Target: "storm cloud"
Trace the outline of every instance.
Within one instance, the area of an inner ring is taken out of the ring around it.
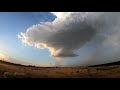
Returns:
[[[74,53],[78,50],[79,50],[84,47],[90,47],[91,43],[94,48],[94,54],[93,52],[88,56],[86,56],[90,58],[87,58],[88,60],[92,58],[92,60],[99,60],[101,56],[105,58],[103,59],[109,59],[105,56],[111,55],[111,59],[119,56],[120,51],[119,47],[120,49],[119,43],[120,45],[120,13],[118,12],[52,12],[57,18],[52,22],[48,22],[37,24],[39,25],[34,25],[28,28],[25,33],[21,33],[17,36],[22,40],[22,42],[28,45],[36,47],[40,49],[44,49],[47,48],[50,52],[50,54],[54,57],[76,57],[80,55],[80,53]],[[104,56],[103,54],[104,52]]]

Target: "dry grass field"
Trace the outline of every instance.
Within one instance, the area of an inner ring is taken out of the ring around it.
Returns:
[[[17,64],[10,63],[2,61],[0,61],[0,78],[120,78],[120,65],[103,65],[91,67],[68,67],[64,68],[63,66],[62,68],[56,67],[41,67],[29,66],[25,66]]]

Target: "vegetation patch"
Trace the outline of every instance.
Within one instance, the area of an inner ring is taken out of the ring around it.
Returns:
[[[116,67],[97,67],[96,70],[111,70],[115,68]]]
[[[7,72],[3,69],[0,69],[0,73],[2,73]]]

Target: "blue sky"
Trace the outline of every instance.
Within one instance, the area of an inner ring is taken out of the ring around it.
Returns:
[[[56,17],[52,14],[48,12],[0,12],[0,50],[2,50],[1,53],[6,54],[8,57],[13,58],[17,60],[21,60],[29,62],[30,60],[30,62],[41,63],[45,63],[49,64],[50,63],[54,63],[54,60],[51,60],[52,58],[49,53],[47,49],[42,50],[32,47],[28,46],[24,46],[21,41],[18,37],[17,35],[21,32],[25,32],[29,27],[35,24],[39,24],[40,22],[53,21]]]

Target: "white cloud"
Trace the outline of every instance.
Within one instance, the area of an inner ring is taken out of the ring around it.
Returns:
[[[56,18],[63,18],[61,19],[65,18],[71,14],[73,13],[71,12],[50,12],[56,16],[58,17]]]
[[[113,49],[117,48],[118,50],[119,51],[120,51],[118,47],[120,42],[119,36],[120,34],[119,30],[120,26],[120,13],[118,12],[52,12],[53,14],[57,16],[57,18],[52,22],[47,22],[36,25],[31,26],[33,27],[28,28],[26,32],[22,33],[19,35],[18,36],[22,41],[22,42],[28,44],[26,45],[34,46],[41,49],[47,48],[50,52],[52,56],[57,57],[69,57],[78,56],[79,54],[80,53],[76,54],[74,52],[79,49],[83,47],[87,43],[92,43],[96,49],[95,53],[97,53],[96,56],[93,57],[94,54],[90,54],[92,58],[93,59],[97,61],[98,60],[102,59],[100,55],[103,55],[104,61],[101,61],[101,63],[104,63],[106,59],[107,60],[109,56],[107,56],[108,52],[107,46],[109,46]],[[116,58],[119,54],[114,50],[113,54],[112,52],[112,57]],[[102,54],[104,51],[104,55]]]

